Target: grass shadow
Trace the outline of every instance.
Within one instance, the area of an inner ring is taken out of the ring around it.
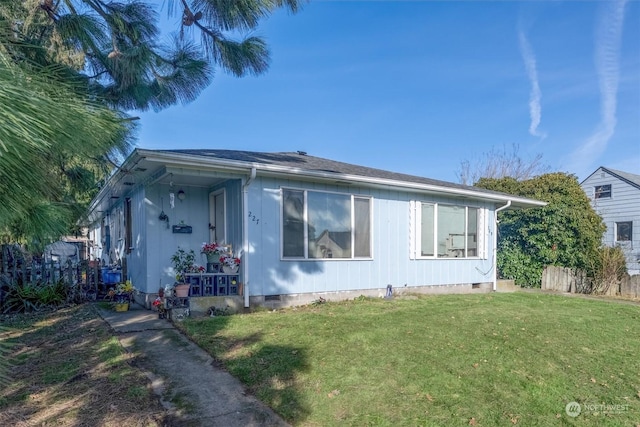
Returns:
[[[310,415],[310,406],[305,400],[296,379],[297,373],[308,370],[308,357],[306,348],[287,345],[276,345],[264,342],[264,334],[269,331],[254,331],[241,335],[229,335],[225,333],[227,326],[237,316],[225,316],[213,318],[191,319],[183,322],[180,326],[189,337],[214,358],[217,363],[242,382],[254,396],[266,404],[287,421],[297,423],[303,422]]]
[[[132,356],[125,353],[116,341],[108,327],[89,305],[85,304],[51,313],[25,318],[12,325],[13,333],[2,340],[13,347],[8,355],[11,365],[6,374],[11,380],[11,384],[0,392],[0,425],[34,424],[77,425],[162,425],[166,413],[148,389],[148,379],[132,366]]]

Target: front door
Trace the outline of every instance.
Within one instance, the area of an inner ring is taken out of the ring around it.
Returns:
[[[226,243],[226,231],[225,208],[225,194],[224,190],[219,190],[209,194],[209,210],[210,214],[209,216],[210,242]]]

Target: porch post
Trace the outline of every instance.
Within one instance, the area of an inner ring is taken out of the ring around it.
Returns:
[[[243,178],[242,189],[242,210],[243,214],[242,227],[243,249],[243,262],[241,263],[243,270],[243,275],[242,275],[244,283],[243,289],[244,297],[244,307],[249,308],[249,256],[248,257],[249,249],[249,240],[248,231],[249,227],[248,210],[248,188],[256,176],[256,168],[252,167],[250,171],[250,176],[247,178]]]

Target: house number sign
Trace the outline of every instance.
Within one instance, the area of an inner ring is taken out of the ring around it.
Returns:
[[[249,219],[253,222],[257,224],[255,225],[259,224],[260,220],[261,219],[257,218],[256,217],[250,210],[248,217],[249,215]]]

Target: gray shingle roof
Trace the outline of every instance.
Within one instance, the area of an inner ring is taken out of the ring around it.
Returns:
[[[606,171],[610,174],[640,189],[640,175],[630,173],[604,167],[600,167]]]
[[[229,150],[187,149],[185,150],[155,150],[153,151],[199,156],[212,158],[288,167],[310,171],[345,174],[373,178],[378,178],[451,188],[464,189],[471,189],[488,193],[504,194],[478,188],[444,181],[361,166],[312,156],[298,152],[283,152],[269,153]]]

